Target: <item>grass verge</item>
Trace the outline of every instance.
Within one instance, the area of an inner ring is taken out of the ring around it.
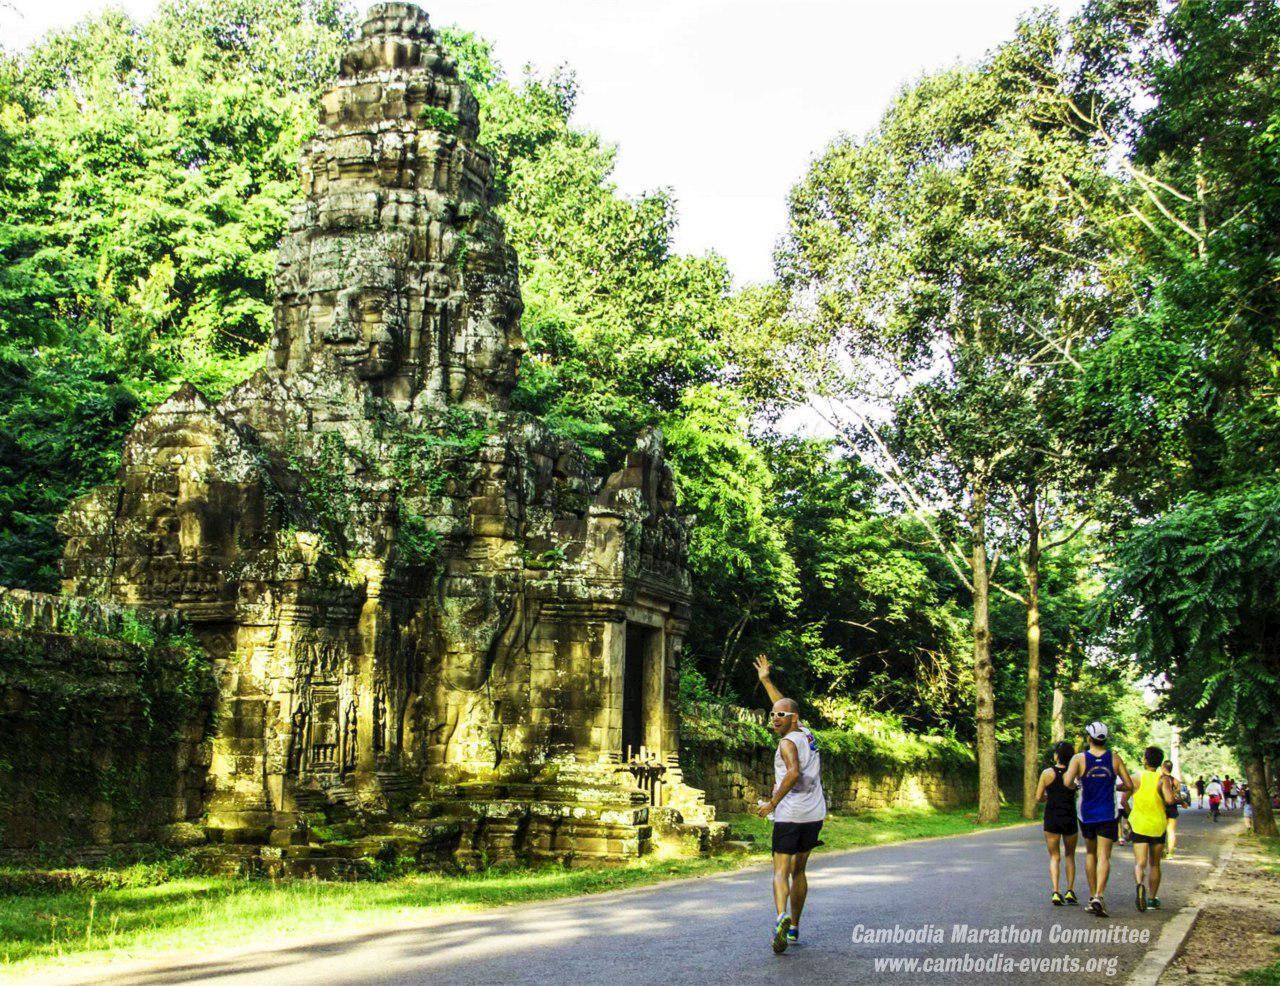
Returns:
[[[1240,980],[1250,986],[1280,986],[1280,960],[1268,966],[1244,973]],[[1270,873],[1280,875],[1280,838],[1256,836],[1252,837],[1264,852],[1266,861],[1262,863],[1262,869]]]
[[[465,876],[418,873],[378,882],[330,883],[303,880],[279,882],[218,877],[165,877],[164,871],[142,865],[116,872],[110,888],[71,887],[60,891],[12,894],[0,899],[0,973],[26,976],[55,964],[119,960],[173,951],[198,952],[212,947],[276,941],[287,935],[347,930],[368,925],[386,925],[455,912],[640,886],[674,878],[702,876],[739,868],[767,856],[769,822],[749,816],[729,816],[735,832],[756,835],[757,849],[751,854],[701,859],[647,859],[623,868],[570,870],[559,867],[497,869]],[[909,809],[830,817],[823,831],[824,852],[978,831],[972,809],[950,810]],[[1023,821],[1015,808],[1002,811],[1001,826]],[[8,873],[12,885],[21,874]]]

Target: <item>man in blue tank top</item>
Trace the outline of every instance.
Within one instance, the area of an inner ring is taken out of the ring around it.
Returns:
[[[1081,793],[1079,808],[1081,836],[1086,840],[1086,874],[1091,894],[1089,908],[1096,916],[1108,917],[1103,900],[1109,876],[1112,846],[1118,838],[1116,791],[1133,792],[1132,780],[1121,758],[1108,749],[1108,730],[1104,723],[1096,721],[1086,727],[1087,749],[1073,757],[1063,778],[1065,787],[1078,786]]]

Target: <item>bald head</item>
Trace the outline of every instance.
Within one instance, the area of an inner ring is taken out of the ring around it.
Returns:
[[[769,726],[780,738],[799,726],[799,706],[795,700],[780,696],[773,704],[769,719]]]

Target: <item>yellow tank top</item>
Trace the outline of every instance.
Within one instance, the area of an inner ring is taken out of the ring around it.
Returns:
[[[1144,769],[1138,789],[1132,797],[1132,809],[1129,820],[1133,831],[1138,834],[1150,837],[1159,837],[1165,833],[1167,822],[1165,803],[1160,792],[1160,774],[1157,770]]]

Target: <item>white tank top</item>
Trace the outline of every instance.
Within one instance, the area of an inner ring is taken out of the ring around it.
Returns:
[[[773,817],[776,822],[814,822],[824,820],[827,813],[820,775],[821,764],[817,741],[807,729],[800,727],[785,736],[796,746],[801,776],[796,783],[777,805]],[[788,771],[780,751],[775,753],[775,791]]]

